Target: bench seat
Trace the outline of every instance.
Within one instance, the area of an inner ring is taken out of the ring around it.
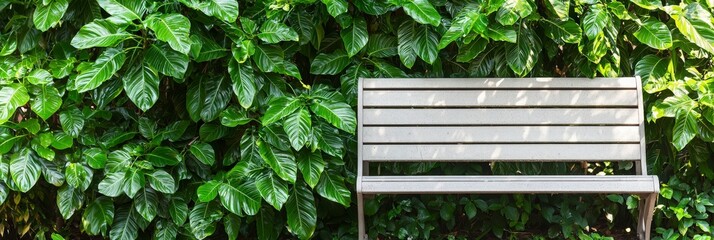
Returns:
[[[555,176],[522,176],[517,176],[362,176],[361,191],[366,194],[441,194],[445,193],[468,194],[531,193],[536,194],[565,193],[609,193],[648,194],[654,192],[659,192],[659,182],[657,176],[593,176],[571,175],[565,176],[561,175]]]

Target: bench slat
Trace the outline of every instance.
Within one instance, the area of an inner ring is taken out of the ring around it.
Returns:
[[[381,162],[415,162],[427,161],[438,162],[483,161],[487,162],[494,161],[559,161],[563,162],[572,161],[635,161],[640,159],[640,149],[639,144],[450,144],[446,145],[430,144],[393,144],[385,145],[363,144],[362,152],[364,161]]]
[[[509,193],[628,193],[634,194],[658,192],[658,176],[593,176],[588,176],[366,176],[362,177],[361,189],[363,193],[375,194],[386,193],[398,194],[441,193],[483,193],[488,194]]]
[[[524,142],[540,143],[551,142],[567,142],[571,143],[580,142],[598,143],[613,142],[623,142],[640,143],[639,126],[466,126],[457,127],[362,127],[363,143],[493,143]]]
[[[363,91],[363,106],[368,107],[378,107],[383,106],[394,107],[398,106],[417,107],[441,106],[460,107],[487,106],[628,106],[637,107],[637,90],[456,90],[450,91],[444,90],[440,91],[428,90],[408,91]]]
[[[531,78],[527,79],[517,78],[482,78],[478,79],[460,78],[418,78],[414,79],[404,78],[374,78],[364,79],[363,88],[366,89],[437,89],[441,88],[454,89],[490,89],[499,88],[503,89],[516,88],[529,88],[533,89],[538,88],[564,88],[573,89],[620,88],[635,89],[637,83],[635,78],[629,77],[624,78],[600,78],[594,79],[572,78]]]
[[[609,108],[577,109],[571,108],[553,109],[547,108],[541,109],[537,108],[527,109],[494,108],[486,109],[362,109],[363,125],[542,125],[565,124],[571,125],[578,124],[603,124],[624,125],[628,124],[635,125],[639,123],[638,108]]]

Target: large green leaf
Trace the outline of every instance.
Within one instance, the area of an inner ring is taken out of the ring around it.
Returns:
[[[319,151],[312,152],[308,151],[301,151],[297,157],[297,164],[298,168],[302,174],[303,178],[308,185],[313,188],[317,185],[326,165],[325,161],[323,160],[322,155]]]
[[[488,47],[489,43],[488,39],[484,38],[479,38],[473,41],[468,44],[461,46],[455,61],[459,62],[469,62],[481,53]]]
[[[67,185],[64,185],[57,190],[56,204],[62,216],[65,220],[69,219],[74,213],[77,210],[81,207],[84,200],[84,193],[77,189],[71,187]]]
[[[283,64],[284,56],[284,52],[279,46],[275,45],[257,45],[255,49],[254,61],[259,69],[264,72],[279,72],[285,69]]]
[[[415,39],[416,30],[417,24],[413,21],[405,21],[399,26],[398,33],[398,44],[397,51],[401,61],[407,68],[411,68],[414,64],[417,56],[416,51],[416,45],[418,44]]]
[[[670,48],[672,45],[672,37],[669,28],[663,23],[657,20],[649,19],[644,22],[637,31],[633,34],[640,42],[644,43],[653,48],[663,50]]]
[[[144,1],[124,0],[98,0],[99,6],[107,12],[113,16],[113,20],[119,23],[128,23],[134,20],[141,19],[143,15],[147,10]]]
[[[122,66],[126,58],[126,54],[121,49],[113,48],[109,48],[104,51],[90,68],[80,73],[75,80],[75,89],[81,93],[92,90],[98,87],[104,82],[113,76]]]
[[[604,27],[611,21],[608,13],[606,9],[600,4],[596,4],[591,6],[588,11],[582,19],[581,27],[582,26],[586,36],[591,40],[592,40],[602,32]]]
[[[171,218],[176,225],[182,226],[186,220],[188,216],[189,213],[188,208],[186,201],[180,198],[173,198],[169,203],[169,214]]]
[[[87,205],[87,206],[83,213],[82,220],[82,225],[84,230],[88,233],[92,235],[97,235],[101,234],[106,235],[109,228],[112,225],[114,217],[114,206],[113,202],[110,198],[104,197],[99,197]]]
[[[496,15],[496,20],[501,24],[505,26],[511,25],[515,24],[518,19],[526,17],[532,13],[533,9],[528,1],[529,0],[506,0],[498,11]]]
[[[328,12],[331,16],[336,17],[348,11],[348,3],[344,0],[321,0],[327,7]]]
[[[98,187],[98,191],[102,194],[109,197],[118,197],[123,192],[122,188],[124,183],[125,172],[113,172],[115,173],[110,173],[99,183]]]
[[[210,180],[212,181],[205,182],[198,187],[196,191],[199,201],[203,202],[207,202],[211,201],[215,199],[222,184],[222,183],[219,182],[214,180]]]
[[[356,115],[350,106],[345,103],[341,102],[321,101],[315,101],[310,105],[310,109],[318,116],[326,120],[331,124],[336,127],[344,131],[351,133],[355,133],[356,123]]]
[[[241,215],[244,213],[247,215],[254,215],[259,211],[261,204],[261,198],[255,186],[248,182],[241,184],[234,183],[222,183],[219,190],[220,200],[223,206],[234,214]]]
[[[65,174],[66,182],[70,187],[75,188],[81,191],[86,191],[90,184],[92,180],[93,176],[93,172],[87,167],[79,163],[68,163],[65,169]]]
[[[144,188],[135,196],[133,203],[137,212],[145,219],[150,222],[154,219],[158,213],[159,207],[159,202],[158,197],[156,193],[153,189],[149,188]]]
[[[96,47],[112,47],[123,41],[132,37],[132,34],[128,33],[122,28],[106,20],[96,20],[83,26],[70,42],[72,46],[78,49],[84,49]]]
[[[215,161],[215,153],[213,148],[210,144],[202,142],[194,142],[190,147],[190,151],[193,156],[201,162],[207,165],[213,165]]]
[[[358,17],[352,20],[352,25],[340,31],[340,35],[346,49],[349,57],[351,57],[358,53],[367,43],[369,38],[367,30],[367,24],[364,18]]]
[[[172,194],[176,191],[175,182],[174,178],[170,174],[163,170],[160,169],[155,171],[151,174],[147,175],[146,176],[151,187],[157,191],[163,193],[168,194]]]
[[[38,5],[33,14],[33,22],[36,28],[44,32],[56,25],[62,17],[67,9],[69,5],[69,0],[53,0],[46,4],[38,4]]]
[[[142,170],[130,168],[125,173],[124,180],[122,185],[122,189],[126,195],[130,197],[130,198],[134,198],[140,189],[144,188],[145,182],[145,178],[144,174]]]
[[[712,15],[698,3],[695,2],[690,4],[684,9],[682,9],[678,6],[668,6],[664,8],[670,16],[674,19],[677,27],[682,34],[687,39],[701,48],[713,54],[714,54],[714,23],[711,23]]]
[[[215,202],[211,202],[207,203],[197,203],[193,208],[189,214],[189,223],[190,229],[193,234],[195,238],[201,239],[205,238],[211,235],[215,232],[216,228],[216,222],[220,220],[223,216],[221,209]]]
[[[296,150],[300,150],[305,144],[309,138],[309,134],[311,126],[311,116],[308,110],[302,107],[301,109],[289,115],[285,120],[283,124],[283,127],[288,136],[290,140],[291,146]]]
[[[382,58],[396,56],[397,54],[397,38],[391,35],[383,34],[375,34],[370,36],[368,41],[366,45],[366,52],[368,56],[373,57]]]
[[[272,173],[267,171],[266,173],[262,174],[256,179],[255,184],[260,196],[264,199],[270,204],[277,210],[281,210],[283,205],[288,199],[288,187],[286,183],[281,179]]]
[[[454,41],[460,37],[465,36],[473,30],[471,29],[475,29],[477,33],[481,33],[485,28],[488,20],[484,14],[480,14],[480,7],[472,4],[464,7],[454,18],[451,22],[451,26],[449,28],[444,34],[438,44],[438,49],[442,49],[446,47],[450,43]]]
[[[297,171],[297,167],[294,155],[289,151],[282,150],[278,148],[273,147],[269,144],[259,140],[256,144],[257,144],[261,158],[267,163],[280,178],[291,183],[295,183]]]
[[[215,120],[227,105],[231,97],[231,91],[229,79],[224,76],[216,76],[212,77],[201,77],[192,81],[187,92],[187,99],[186,103],[188,112],[192,120],[197,121],[201,119],[208,122]]]
[[[313,194],[309,189],[302,185],[295,185],[292,190],[286,206],[288,229],[290,232],[296,235],[301,239],[308,239],[312,237],[317,223],[317,211],[315,206],[315,202]]]
[[[179,229],[178,228],[175,224],[170,221],[166,219],[161,219],[156,222],[156,229],[154,233],[154,239],[157,240],[173,240],[177,238],[178,233]]]
[[[346,207],[349,207],[351,200],[351,194],[349,190],[344,186],[344,178],[336,173],[329,171],[325,171],[322,175],[318,183],[315,188],[315,191],[323,197],[331,201],[342,204]]]
[[[582,35],[582,31],[577,23],[571,20],[563,21],[554,21],[543,19],[544,25],[543,25],[546,35],[560,45],[567,43],[577,43],[581,41]]]
[[[237,240],[240,233],[241,228],[241,219],[242,218],[237,215],[233,214],[227,214],[223,219],[224,230],[228,236],[227,237],[228,240]]]
[[[235,0],[211,0],[207,1],[187,0],[179,0],[189,7],[202,11],[206,15],[215,17],[225,22],[232,23],[236,21],[239,15],[239,3]]]
[[[182,157],[180,153],[175,149],[170,147],[161,146],[156,148],[150,153],[146,155],[146,160],[152,163],[155,167],[173,166],[177,164],[182,161]]]
[[[138,221],[142,217],[135,211],[134,207],[124,206],[115,211],[114,218],[112,227],[110,231],[109,237],[113,240],[134,240],[138,238],[139,225]]]
[[[310,73],[318,75],[335,75],[341,72],[349,63],[349,57],[345,51],[341,50],[336,50],[335,52],[326,54],[327,53],[322,53],[316,56],[314,60],[311,62],[310,69]]]
[[[222,125],[228,127],[235,127],[240,125],[244,125],[253,120],[247,115],[247,111],[243,109],[239,109],[234,106],[230,106],[220,114],[220,120]]]
[[[60,108],[62,103],[62,99],[57,89],[52,86],[44,85],[39,87],[40,90],[38,95],[34,99],[31,104],[32,109],[38,116],[44,120],[46,120],[56,112]]]
[[[570,6],[571,1],[569,0],[548,0],[548,5],[545,5],[554,12],[556,16],[562,20],[565,19],[569,16]]]
[[[438,53],[439,51],[438,46],[439,38],[438,34],[427,25],[420,25],[416,27],[416,30],[412,36],[414,37],[412,43],[416,44],[412,47],[420,58],[429,64],[433,64],[438,57]]]
[[[441,17],[438,12],[428,0],[406,0],[401,4],[406,14],[410,16],[417,22],[421,24],[429,24],[435,26],[439,26],[441,21]]]
[[[653,93],[661,91],[667,89],[668,84],[667,77],[669,75],[668,71],[669,59],[665,58],[661,58],[655,55],[647,55],[639,60],[635,66],[635,75],[640,76],[643,80],[643,89],[649,93]]]
[[[659,8],[663,6],[661,1],[657,0],[633,0],[630,2],[634,3],[639,6],[648,10],[654,10]]]
[[[83,113],[79,109],[75,108],[71,108],[60,113],[59,116],[61,125],[64,132],[68,135],[74,137],[78,137],[80,132],[84,127],[85,121]]]
[[[263,23],[260,29],[260,33],[257,35],[260,39],[268,43],[277,43],[283,41],[298,41],[299,37],[297,32],[285,24],[276,20],[268,20]]]
[[[137,64],[128,71],[122,78],[125,92],[129,98],[137,107],[143,111],[147,111],[155,104],[159,97],[159,76],[152,68],[145,64]]]
[[[172,50],[168,45],[160,43],[155,43],[150,46],[144,56],[145,61],[151,66],[161,73],[175,78],[182,79],[187,69],[189,60],[188,56]]]
[[[247,109],[251,107],[258,89],[255,82],[255,75],[252,66],[249,61],[240,65],[235,59],[229,60],[228,71],[232,81],[233,91],[237,98],[239,103],[242,107]]]
[[[698,107],[698,103],[686,95],[681,96],[674,96],[666,98],[662,103],[665,112],[673,112],[675,115],[675,122],[672,130],[673,132],[672,143],[679,152],[696,136],[698,129],[697,122],[701,115],[696,109]]]
[[[41,161],[29,148],[23,148],[21,151],[17,152],[10,157],[10,163],[9,168],[12,179],[19,191],[24,193],[30,190],[35,185],[41,174]]]
[[[283,96],[271,99],[268,108],[265,113],[261,119],[262,126],[267,126],[284,118],[294,112],[302,106],[302,99]]]
[[[157,39],[168,43],[171,48],[183,54],[188,54],[191,46],[191,40],[189,37],[190,22],[187,18],[180,14],[159,14],[147,17],[146,22],[147,27],[154,31]]]
[[[528,74],[533,68],[538,59],[538,55],[540,54],[541,47],[541,43],[536,34],[529,30],[523,30],[518,36],[518,42],[515,44],[508,44],[506,50],[506,60],[510,68],[518,75],[522,77]]]
[[[30,99],[27,89],[23,85],[19,84],[9,84],[0,88],[0,124],[6,123],[14,113],[17,108],[26,104]]]

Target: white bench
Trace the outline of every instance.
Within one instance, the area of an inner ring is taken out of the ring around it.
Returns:
[[[530,193],[553,194],[638,194],[640,198],[637,234],[640,239],[649,239],[652,216],[659,189],[658,176],[647,174],[641,81],[636,77],[621,78],[551,78],[411,79],[360,79],[358,87],[358,170],[356,190],[358,199],[359,235],[365,240],[364,195],[381,194],[457,194],[466,193],[485,194]],[[634,161],[636,175],[601,176],[589,175],[536,176],[530,175],[490,176],[372,176],[369,172],[369,163],[374,162],[571,162]]]

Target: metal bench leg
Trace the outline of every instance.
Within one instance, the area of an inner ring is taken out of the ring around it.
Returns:
[[[649,240],[651,235],[651,224],[654,212],[655,204],[658,197],[658,193],[654,193],[642,196],[643,199],[640,199],[639,206],[638,234],[639,239]]]
[[[361,193],[357,193],[358,216],[358,239],[360,240],[364,240],[368,239],[367,235],[365,233],[365,226],[364,205],[364,201],[363,194]]]

